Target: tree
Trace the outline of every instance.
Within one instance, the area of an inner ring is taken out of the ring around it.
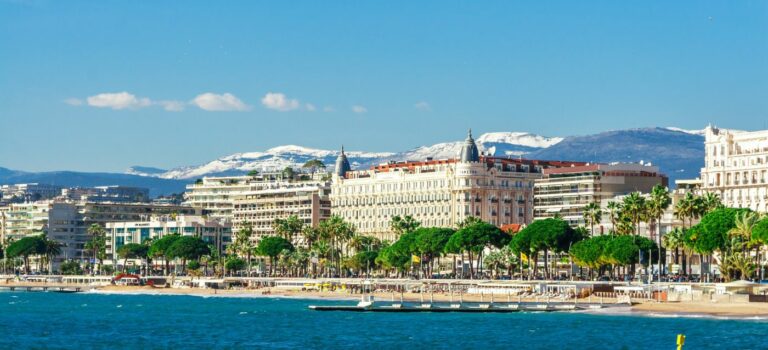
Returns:
[[[11,243],[6,249],[6,255],[11,258],[21,257],[23,261],[25,269],[25,273],[28,274],[31,272],[29,261],[30,256],[42,254],[45,248],[44,243],[40,236],[27,236]]]
[[[524,228],[520,233],[527,231],[526,233],[530,238],[530,246],[535,248],[544,252],[544,259],[545,277],[549,278],[548,252],[560,253],[567,251],[573,243],[582,239],[582,237],[562,219],[548,218],[549,219],[537,220]]]
[[[145,245],[136,243],[128,243],[118,248],[117,253],[120,258],[124,259],[123,266],[123,272],[127,271],[126,270],[127,264],[128,259],[144,259],[148,256],[148,252],[149,248]]]
[[[307,169],[309,169],[313,175],[315,174],[318,169],[325,169],[326,167],[324,163],[321,160],[317,159],[312,159],[303,164],[302,168]]]
[[[647,204],[647,212],[653,233],[651,235],[652,238],[656,233],[657,245],[661,247],[662,241],[662,235],[660,227],[660,223],[664,212],[668,209],[672,202],[671,197],[667,188],[661,185],[657,185],[652,188],[650,199]],[[662,271],[661,262],[662,258],[659,254],[657,267],[660,281]]]
[[[406,215],[403,217],[396,215],[391,219],[390,226],[391,230],[396,234],[396,237],[398,237],[402,234],[412,232],[422,225],[410,215]]]
[[[232,272],[238,272],[244,270],[246,266],[246,262],[241,258],[237,257],[231,257],[226,261],[225,266],[226,270]]]
[[[92,238],[85,244],[85,248],[93,251],[93,256],[94,260],[98,260],[100,269],[103,265],[103,260],[106,259],[106,230],[100,225],[95,223],[88,226],[87,232]]]
[[[186,270],[187,261],[192,260],[196,261],[201,257],[210,253],[210,251],[207,243],[198,237],[188,236],[181,236],[170,245],[166,253],[169,258],[180,258],[182,261],[182,269]]]
[[[288,166],[290,167],[285,167],[282,171],[282,175],[284,179],[292,180],[295,176],[295,171],[292,167]]]
[[[251,224],[252,223],[246,222],[242,228],[236,232],[233,242],[228,246],[229,254],[238,255],[246,258],[246,267],[248,275],[250,276],[252,262],[252,256],[256,247],[252,239],[253,231]]]
[[[613,201],[609,201],[607,204],[606,209],[614,231],[616,230],[617,224],[617,219],[619,218],[619,214],[621,211],[621,204],[617,202]]]
[[[470,278],[474,278],[475,273],[473,264],[475,256],[478,262],[477,267],[482,266],[482,255],[483,249],[493,247],[500,248],[510,243],[511,236],[494,225],[481,221],[476,221],[466,225],[454,233],[448,241],[451,246],[456,248],[463,253],[467,252],[470,263]]]
[[[258,244],[257,250],[260,255],[266,256],[270,258],[270,267],[272,275],[275,271],[276,259],[284,251],[293,251],[294,247],[289,241],[282,237],[276,236],[268,236],[261,239]]]
[[[148,256],[155,259],[162,258],[164,259],[164,274],[168,274],[170,269],[169,265],[172,258],[169,254],[169,249],[181,236],[177,234],[171,234],[163,236],[159,239],[153,240],[148,249]]]
[[[685,261],[685,233],[682,229],[678,227],[667,233],[663,237],[663,245],[666,249],[673,250],[674,258],[674,263],[679,265],[680,257],[680,249],[683,249],[683,261]],[[685,264],[683,263],[682,270],[685,271]]]
[[[603,213],[599,204],[595,202],[593,202],[586,205],[583,211],[583,217],[590,227],[590,231],[593,236],[595,234],[594,230],[594,226],[600,222],[603,215]]]
[[[431,228],[421,227],[414,230],[415,238],[415,250],[419,253],[421,262],[428,261],[427,268],[425,272],[428,276],[432,276],[433,261],[443,253],[446,245],[450,238],[455,232],[455,230],[449,228],[429,227]]]
[[[335,267],[336,271],[340,271],[341,267],[341,258],[343,250],[349,249],[347,243],[351,238],[355,236],[355,228],[340,217],[335,215],[328,219],[320,222],[318,229],[320,238],[328,242],[330,246],[329,255],[331,265]],[[350,254],[344,254],[348,256]]]
[[[304,222],[295,215],[291,215],[284,219],[278,218],[274,220],[273,225],[274,230],[278,235],[283,237],[287,240],[291,242],[292,244],[296,243],[296,236],[301,233],[304,227]]]
[[[42,241],[42,256],[47,263],[48,267],[48,272],[53,271],[53,260],[61,254],[61,249],[65,245],[57,241],[49,239],[44,233],[40,238]]]
[[[255,176],[259,175],[259,171],[255,169],[251,170],[247,173],[247,176],[253,177],[257,177]]]
[[[80,265],[77,261],[70,260],[68,261],[62,262],[60,266],[60,270],[63,275],[79,275],[83,273],[83,271]]]
[[[646,213],[646,199],[642,196],[640,192],[633,192],[623,198],[622,212],[630,219],[633,224],[635,228],[635,235],[639,235],[639,225]]]

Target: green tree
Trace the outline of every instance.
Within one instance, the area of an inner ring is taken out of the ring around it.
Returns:
[[[425,274],[431,276],[433,272],[433,264],[435,259],[439,259],[445,249],[445,247],[451,237],[455,232],[455,230],[449,228],[429,227],[421,227],[414,230],[415,238],[415,242],[414,243],[416,252],[418,252],[421,262],[427,261],[429,263],[423,265],[426,269]]]
[[[11,258],[22,257],[26,275],[31,272],[31,267],[29,263],[29,257],[32,256],[42,254],[45,249],[44,242],[40,236],[27,236],[11,243],[6,249],[6,255]]]
[[[294,244],[296,243],[296,239],[299,234],[303,231],[304,227],[304,222],[295,215],[291,215],[284,219],[278,218],[274,220],[273,225],[274,230],[278,235],[283,237],[287,240]]]
[[[246,267],[246,262],[242,258],[236,257],[231,257],[226,261],[225,266],[226,270],[232,272],[238,272],[244,270]]]
[[[321,160],[317,159],[313,159],[308,161],[303,164],[302,168],[310,170],[313,175],[320,169],[326,169],[325,165]]]
[[[182,272],[186,271],[187,261],[193,260],[196,261],[201,257],[210,253],[210,251],[207,243],[198,237],[188,236],[182,236],[175,240],[168,248],[166,253],[169,258],[178,258],[182,260]]]
[[[170,272],[170,260],[172,260],[172,257],[169,253],[169,249],[181,236],[177,234],[171,234],[169,235],[165,235],[158,239],[153,240],[148,249],[148,256],[154,259],[162,258],[164,261],[164,269],[163,273],[166,275]]]
[[[247,173],[247,176],[254,177],[255,177],[259,175],[259,171],[255,169],[251,170]]]
[[[270,274],[274,274],[276,270],[276,259],[285,251],[293,251],[294,247],[289,241],[282,237],[276,236],[268,236],[261,239],[258,244],[257,250],[261,255],[269,257],[270,261]]]
[[[390,226],[391,230],[396,234],[396,238],[403,234],[412,232],[422,225],[410,215],[406,215],[402,217],[397,215],[391,219]]]
[[[149,247],[145,245],[136,243],[128,243],[118,248],[117,253],[120,258],[124,259],[123,266],[123,272],[125,272],[127,267],[127,263],[128,259],[139,259],[144,260],[148,255]]]
[[[581,235],[576,232],[567,222],[561,219],[551,218],[547,219],[537,220],[524,228],[520,233],[526,231],[525,235],[530,235],[530,246],[535,247],[537,251],[541,250],[544,254],[544,261],[545,277],[550,278],[548,252],[559,253],[566,252],[572,244],[582,239]]]
[[[87,232],[91,237],[89,241],[85,243],[85,248],[93,251],[93,256],[94,260],[98,260],[99,264],[99,268],[104,267],[103,260],[107,258],[106,251],[106,230],[100,225],[95,223],[88,226]]]
[[[631,221],[635,229],[635,235],[639,235],[639,225],[642,220],[646,215],[647,205],[645,197],[642,196],[640,192],[633,192],[623,198],[622,211]]]
[[[83,271],[80,265],[77,261],[70,260],[68,261],[62,262],[60,265],[60,270],[63,275],[79,275],[83,273]]]
[[[294,179],[295,175],[295,171],[292,167],[288,166],[290,167],[285,167],[282,171],[282,175],[284,179],[290,180]]]
[[[590,232],[593,236],[595,234],[594,227],[595,225],[600,223],[603,213],[601,208],[599,204],[595,202],[593,202],[586,205],[583,211],[583,216],[585,221],[590,227]]]

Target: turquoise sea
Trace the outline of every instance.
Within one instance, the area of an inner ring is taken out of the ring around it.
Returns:
[[[675,349],[675,334],[684,333],[689,337],[685,349],[768,349],[768,322],[759,320],[731,320],[700,318],[615,315],[598,315],[582,313],[449,314],[411,313],[401,314],[322,312],[308,310],[307,306],[313,304],[354,303],[338,301],[267,298],[208,297],[157,295],[71,294],[15,292],[1,292],[0,300],[0,349],[40,348],[83,349],[95,348],[126,349],[165,348],[172,349],[255,348],[460,349]]]

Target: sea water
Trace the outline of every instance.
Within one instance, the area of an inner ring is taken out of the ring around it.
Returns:
[[[768,349],[768,322],[761,320],[639,316],[634,314],[612,315],[573,312],[553,313],[466,314],[458,313],[401,313],[322,312],[309,310],[308,305],[354,304],[354,301],[341,301],[254,297],[208,297],[161,295],[128,295],[81,293],[73,294],[21,292],[2,292],[0,296],[0,349],[39,348],[84,349],[92,348],[127,349],[163,348],[176,349],[241,348],[282,348],[431,349],[675,349],[676,334],[683,333],[687,336],[685,349]]]

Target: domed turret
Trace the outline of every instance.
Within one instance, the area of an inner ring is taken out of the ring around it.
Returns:
[[[351,171],[351,167],[349,162],[346,156],[344,151],[344,147],[342,146],[340,155],[337,158],[335,165],[335,171],[336,175],[343,178],[345,176],[346,172]]]
[[[471,129],[469,129],[468,136],[464,144],[461,149],[459,156],[460,162],[478,162],[480,161],[478,148],[477,147],[471,133]]]

